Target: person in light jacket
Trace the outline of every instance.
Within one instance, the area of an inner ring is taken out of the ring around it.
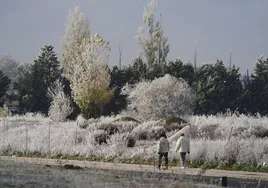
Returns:
[[[158,143],[158,150],[157,152],[159,156],[158,157],[158,167],[157,167],[160,171],[161,167],[162,159],[164,156],[165,164],[165,168],[163,168],[164,170],[168,169],[168,160],[169,144],[169,140],[168,142],[167,137],[165,133],[162,133],[162,134]]]
[[[179,139],[177,141],[175,151],[180,153],[180,162],[181,168],[185,168],[186,166],[186,153],[190,154],[190,143],[189,139],[186,138],[184,134],[185,133],[181,133],[181,135]]]

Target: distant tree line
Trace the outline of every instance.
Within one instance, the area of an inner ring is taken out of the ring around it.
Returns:
[[[127,96],[120,92],[125,84],[136,84],[145,80],[153,80],[164,76],[168,74],[176,78],[182,78],[187,82],[195,95],[195,101],[194,114],[215,114],[229,111],[241,113],[267,115],[268,111],[268,58],[261,57],[257,60],[253,74],[240,75],[238,66],[225,67],[223,62],[219,60],[212,64],[205,64],[199,67],[194,66],[189,62],[184,62],[179,59],[168,62],[167,58],[170,48],[168,37],[164,35],[164,30],[162,24],[162,16],[159,22],[155,17],[155,12],[157,5],[157,0],[151,0],[147,7],[144,8],[143,23],[139,29],[136,38],[140,48],[140,52],[132,62],[125,62],[129,66],[121,67],[122,59],[120,58],[118,66],[108,67],[110,44],[98,34],[91,34],[87,18],[78,5],[69,13],[66,26],[66,30],[63,42],[63,54],[60,63],[52,45],[42,47],[38,58],[31,63],[21,65],[8,56],[0,56],[0,108],[8,101],[18,101],[18,113],[39,112],[48,115],[58,113],[62,109],[65,115],[72,111],[68,118],[74,118],[80,113],[86,118],[96,118],[103,115],[117,114],[128,106]],[[122,50],[122,46],[120,46],[119,55],[121,58]],[[54,119],[66,119],[64,117]],[[62,88],[55,88],[56,85]]]
[[[183,78],[190,86],[196,95],[196,103],[194,111],[195,114],[212,114],[223,113],[228,110],[248,114],[253,114],[268,115],[268,58],[262,57],[258,59],[254,69],[254,73],[250,75],[241,75],[237,66],[225,67],[222,61],[218,60],[213,64],[205,64],[195,69],[191,63],[185,63],[180,60],[170,61],[166,64],[160,64],[150,68],[142,60],[137,58],[127,66],[121,69],[117,66],[112,67],[109,71],[111,78],[109,88],[115,88],[114,95],[109,102],[104,108],[103,115],[117,114],[127,106],[126,96],[120,94],[123,86],[127,83],[132,84],[140,82],[142,80],[152,80],[163,76],[167,73],[177,78]],[[20,113],[31,112],[39,112],[47,114],[51,101],[47,95],[47,90],[56,80],[60,79],[64,86],[64,92],[69,96],[71,96],[70,82],[66,78],[62,77],[62,69],[52,46],[44,46],[41,50],[39,57],[31,64],[25,64],[20,66],[16,63],[12,64],[17,67],[18,73],[15,78],[7,76],[7,70],[2,66],[0,72],[0,104],[2,108],[6,99],[15,99],[19,101]],[[16,92],[9,91],[12,82],[12,87]],[[5,60],[10,63],[15,62],[11,59]],[[76,112],[79,113],[79,109],[76,105]],[[2,59],[1,66],[4,63]]]

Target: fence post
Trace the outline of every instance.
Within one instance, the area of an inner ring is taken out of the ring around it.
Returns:
[[[49,123],[48,136],[48,153],[50,156],[50,128],[51,130],[50,121]]]
[[[6,132],[6,118],[4,119],[3,132],[4,133],[3,140],[3,148],[5,148],[5,144],[6,134],[5,136]]]
[[[25,152],[27,155],[28,151],[28,126],[26,121],[25,123],[26,136],[25,145]]]
[[[75,137],[75,147],[77,144],[77,128],[76,126]]]
[[[4,145],[5,149],[8,149],[9,144],[8,141],[8,125],[9,123],[7,119],[6,119],[5,123],[4,132]]]

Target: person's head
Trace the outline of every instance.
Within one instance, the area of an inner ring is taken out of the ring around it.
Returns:
[[[161,133],[161,136],[160,137],[168,138],[167,137],[165,132]]]
[[[185,134],[183,133],[181,133],[181,136],[185,136]]]

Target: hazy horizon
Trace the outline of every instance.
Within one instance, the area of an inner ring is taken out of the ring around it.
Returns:
[[[268,33],[267,18],[264,16],[268,9],[268,1],[262,0],[257,1],[247,0],[239,0],[235,1],[229,0],[205,0],[201,1],[187,0],[158,0],[158,6],[156,16],[158,20],[160,14],[162,14],[164,30],[165,35],[168,36],[171,49],[167,60],[180,59],[185,62],[189,61],[193,62],[195,49],[198,49],[197,64],[199,66],[205,63],[215,63],[217,59],[221,59],[228,67],[229,53],[230,47],[232,50],[232,63],[239,67],[241,73],[245,73],[248,68],[251,73],[255,65],[256,58],[263,54],[267,56],[268,40],[264,35]],[[122,39],[122,61],[123,65],[127,65],[136,57],[139,47],[135,38],[139,27],[143,24],[142,19],[143,10],[149,1],[139,0],[132,1],[118,0],[111,1],[99,0],[79,0],[75,1],[69,0],[64,1],[58,0],[25,0],[21,1],[11,0],[2,0],[0,5],[0,22],[1,26],[0,35],[0,55],[11,55],[14,60],[21,62],[31,62],[36,59],[42,46],[51,44],[54,47],[60,61],[61,53],[60,44],[65,32],[65,26],[69,10],[77,4],[81,6],[82,11],[88,16],[92,33],[98,33],[111,43],[110,61],[109,65],[115,65],[118,61],[118,44]]]

